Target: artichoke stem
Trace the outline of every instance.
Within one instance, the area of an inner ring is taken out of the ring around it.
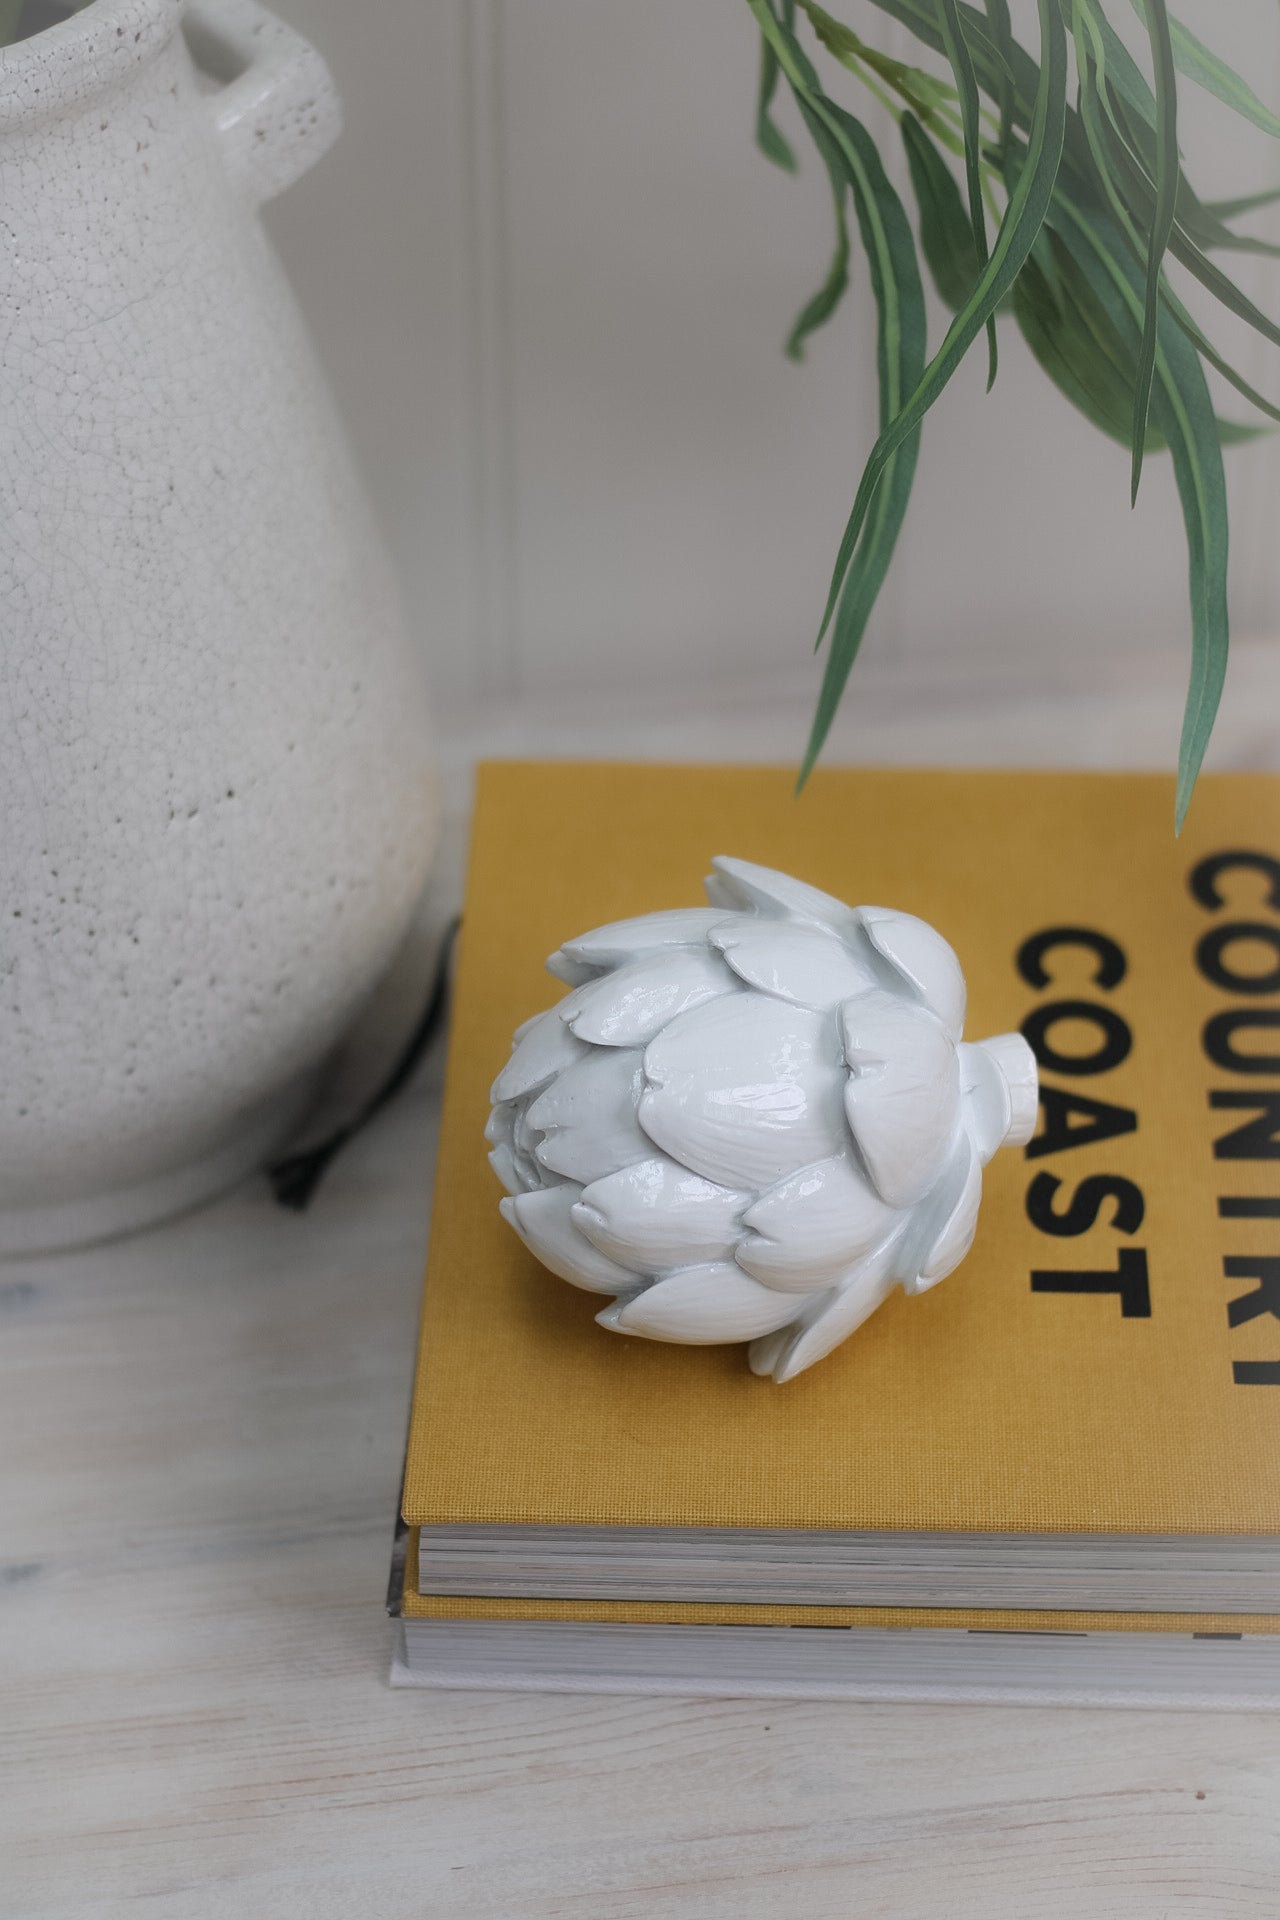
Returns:
[[[978,1043],[980,1050],[995,1067],[1008,1094],[1010,1116],[1000,1145],[1024,1146],[1035,1133],[1038,1114],[1038,1080],[1036,1060],[1031,1048],[1022,1034],[1014,1032],[991,1037]]]

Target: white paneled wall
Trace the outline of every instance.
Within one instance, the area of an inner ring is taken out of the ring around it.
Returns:
[[[858,269],[852,298],[798,369],[779,352],[791,316],[825,271],[830,229],[826,185],[806,154],[799,179],[778,174],[751,145],[757,47],[744,0],[310,0],[276,0],[329,58],[347,103],[348,134],[330,157],[272,210],[271,224],[309,316],[381,509],[444,714],[535,686],[632,691],[805,667],[830,560],[875,420],[869,287]],[[1014,667],[1129,648],[1186,645],[1185,553],[1167,461],[1151,460],[1137,513],[1127,510],[1127,459],[1060,402],[1005,323],[1000,380],[989,398],[976,353],[929,421],[909,523],[866,649],[884,671],[940,653]],[[1228,455],[1235,508],[1233,602],[1238,632],[1280,631],[1279,439]],[[1225,193],[1280,179],[1280,146],[1239,134],[1224,109],[1183,87],[1185,142],[1204,191]],[[1182,11],[1273,100],[1280,100],[1280,15],[1271,0],[1198,1]],[[1259,382],[1280,396],[1280,353],[1220,328]],[[906,45],[863,0],[832,7],[899,51]],[[1280,283],[1263,262],[1243,261],[1240,277],[1275,309]]]

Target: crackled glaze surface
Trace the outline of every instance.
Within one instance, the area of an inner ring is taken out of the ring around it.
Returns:
[[[340,110],[323,62],[292,32],[248,0],[98,0],[86,13],[0,54],[0,527],[3,929],[0,951],[0,1248],[55,1244],[122,1228],[202,1196],[260,1156],[300,1108],[309,1080],[394,950],[431,859],[437,815],[425,702],[380,545],[303,327],[257,216],[257,204],[298,175],[338,134]]]
[[[511,1059],[492,1087],[491,1164],[509,1193],[501,1212],[543,1264],[575,1286],[613,1298],[597,1318],[612,1331],[695,1345],[749,1340],[751,1368],[782,1383],[825,1356],[875,1310],[897,1284],[915,1295],[942,1281],[970,1250],[981,1200],[981,1169],[1002,1144],[1025,1144],[1035,1128],[1036,1062],[1020,1034],[964,1043],[965,983],[954,951],[925,921],[877,907],[851,908],[803,883],[744,861],[718,858],[706,886],[710,907],[657,913],[571,939],[547,963],[573,989],[559,1005],[518,1029]]]

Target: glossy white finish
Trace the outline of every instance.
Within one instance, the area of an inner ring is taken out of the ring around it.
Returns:
[[[0,801],[4,944],[0,955],[0,1251],[46,1247],[121,1231],[208,1196],[263,1157],[297,1121],[314,1077],[400,940],[432,855],[437,819],[427,707],[381,546],[304,329],[261,225],[258,208],[321,155],[340,131],[340,107],[326,68],[306,41],[249,0],[100,0],[63,24],[0,52],[3,320],[0,324]]]
[[[1036,1124],[1036,1064],[1020,1034],[963,1044],[964,978],[951,946],[926,922],[881,908],[851,908],[802,882],[746,862],[719,857],[706,885],[710,909],[678,909],[616,924],[570,940],[547,963],[574,991],[518,1031],[511,1060],[494,1082],[490,1161],[509,1193],[501,1212],[542,1262],[572,1285],[616,1297],[597,1317],[610,1330],[694,1345],[750,1340],[752,1369],[783,1382],[828,1354],[899,1285],[912,1295],[936,1285],[965,1258],[977,1229],[982,1166],[1001,1144],[1024,1144]]]
[[[732,1258],[740,1237],[743,1214],[753,1196],[705,1179],[668,1157],[658,1156],[631,1164],[587,1187],[573,1213],[574,1222],[593,1244],[634,1271],[665,1272],[683,1264]]]

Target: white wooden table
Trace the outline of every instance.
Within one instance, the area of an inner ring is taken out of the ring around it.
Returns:
[[[339,1160],[307,1216],[280,1212],[259,1181],[191,1217],[112,1247],[0,1267],[0,1915],[5,1920],[211,1919],[523,1920],[552,1915],[594,1920],[842,1920],[937,1915],[946,1920],[1223,1920],[1280,1913],[1280,1722],[1272,1717],[398,1692],[387,1688],[388,1628],[381,1611],[426,1238],[439,1052],[411,1091]],[[1129,668],[1103,693],[935,690],[926,710],[870,680],[839,750],[868,757],[1162,762],[1176,727],[1176,674]],[[720,705],[718,723],[639,702],[611,722],[586,712],[497,715],[453,738],[455,792],[473,747],[790,754],[805,696],[745,692]],[[1260,652],[1239,662],[1217,762],[1280,765],[1280,658]],[[407,1005],[405,985],[386,997],[357,1052],[389,1044]]]

